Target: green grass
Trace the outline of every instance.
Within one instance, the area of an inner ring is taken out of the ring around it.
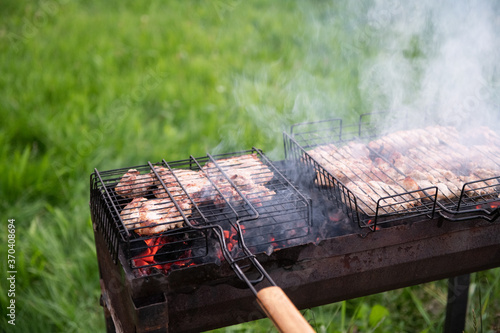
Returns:
[[[0,158],[0,207],[4,229],[9,218],[16,219],[16,327],[7,326],[5,315],[0,320],[0,331],[35,332],[103,332],[105,326],[99,299],[99,278],[89,210],[89,176],[94,168],[104,170],[142,164],[147,161],[172,160],[212,153],[230,152],[259,146],[274,160],[283,157],[282,131],[297,122],[337,117],[350,121],[384,102],[384,97],[376,103],[366,97],[362,82],[363,64],[381,53],[377,40],[356,20],[369,12],[370,5],[317,1],[250,1],[229,0],[199,1],[39,1],[4,0],[0,12]],[[304,311],[306,317],[319,332],[406,332],[438,331],[443,326],[446,283],[438,282],[361,298]],[[498,330],[500,308],[499,269],[474,274],[467,331],[472,331],[472,308],[477,318],[483,318],[484,332]],[[426,54],[419,51],[419,39],[417,35],[405,47],[404,57],[411,58],[413,77],[418,78]],[[274,331],[268,319],[222,329],[221,332]],[[7,306],[7,281],[2,277],[0,299],[2,310]],[[0,247],[1,263],[5,262],[7,248]],[[368,96],[382,95],[375,85]],[[6,244],[7,232],[0,232],[2,244]]]

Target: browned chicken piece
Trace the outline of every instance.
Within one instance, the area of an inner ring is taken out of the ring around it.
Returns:
[[[495,177],[496,178],[489,181],[486,182],[490,185],[494,185],[498,184],[498,179],[499,175],[497,169],[496,171],[482,168],[477,168],[471,171],[472,174],[477,176],[481,179],[484,179],[491,178]]]
[[[362,173],[359,173],[359,170],[357,170],[353,167],[357,164],[355,163],[349,164],[349,160],[339,160],[333,164],[329,164],[326,168],[327,171],[338,180],[344,184],[354,181],[359,180]]]
[[[457,199],[460,194],[459,192],[452,192],[449,187],[448,188],[449,183],[444,183],[440,182],[436,183],[432,183],[425,180],[416,180],[416,181],[422,189],[433,187],[437,188],[437,200],[443,200],[447,199],[451,200],[453,199]],[[425,191],[429,196],[430,199],[432,199],[436,193],[436,192],[431,189]]]
[[[500,174],[494,171],[482,168],[473,169],[470,175],[460,177],[466,185],[465,188],[466,195],[473,195],[487,196],[496,195],[500,189]],[[472,189],[472,194],[470,192]]]
[[[402,181],[406,177],[399,172],[390,164],[384,160],[380,158],[375,158],[373,164],[372,169],[372,173],[376,175],[378,180],[391,184],[396,184]]]
[[[160,167],[155,167],[158,174],[162,179],[165,185],[174,198],[175,200],[179,195],[183,199],[187,193],[191,197],[196,204],[202,204],[209,195],[207,192],[211,184],[207,177],[201,172],[188,169],[173,169],[173,174],[168,168]],[[163,186],[158,180],[156,180],[157,186],[153,193],[158,198],[169,198],[168,194]],[[184,190],[182,189],[181,184],[184,188]]]
[[[431,189],[425,190],[428,188],[433,187],[437,187],[436,185],[440,182],[430,174],[426,172],[423,172],[419,170],[412,170],[409,174],[407,178],[412,180],[413,184],[411,188],[414,189],[416,184],[418,188],[426,191],[418,192],[422,198],[426,197],[430,199],[436,194],[436,189]],[[439,191],[439,187],[438,190],[438,198],[445,198],[443,195],[443,191]],[[446,186],[444,193],[448,193],[449,191]]]
[[[172,171],[166,167],[160,166],[155,166],[154,168],[156,172],[163,181],[167,187],[174,184],[178,184],[177,178],[181,183],[185,182],[191,182],[192,179],[198,179],[203,177],[203,174],[200,174],[199,171],[196,171],[188,169],[172,169]],[[150,172],[155,180],[154,185],[161,185],[160,181],[156,177],[152,171]]]
[[[427,136],[431,136],[436,138],[445,143],[458,141],[460,137],[458,130],[454,127],[450,126],[441,126],[438,125],[434,126],[429,126],[424,129],[427,132]]]
[[[147,199],[143,197],[137,197],[139,198],[134,198],[131,202],[127,204],[120,214],[120,216],[125,226],[129,229],[133,228],[139,221],[140,211],[140,209],[145,201],[147,201]]]
[[[458,138],[458,132],[453,127],[435,126],[430,126],[424,129],[403,130],[394,132],[372,141],[368,145],[369,147],[378,153],[387,156],[395,152],[399,152],[403,153],[410,148],[418,146],[432,146],[439,145],[441,140],[445,142],[459,139]]]
[[[428,132],[424,129],[414,129],[413,131],[417,134],[420,140],[421,141],[420,146],[425,146],[427,147],[436,146],[440,144],[439,139],[434,136],[430,136]]]
[[[342,171],[342,175],[339,176],[345,175],[350,177],[347,178],[349,179],[345,179],[344,182],[361,180],[368,179],[377,179],[377,175],[372,172],[372,163],[370,159],[361,158],[356,160],[352,160],[344,158],[336,161],[333,166]]]
[[[400,153],[398,152],[394,152],[388,156],[388,160],[398,171],[403,173],[407,170],[409,166],[406,164],[408,163],[407,158]]]
[[[216,160],[217,165],[224,171],[231,169],[234,170],[238,170],[247,174],[251,175],[252,180],[257,183],[264,184],[272,180],[274,176],[274,174],[267,165],[262,162],[256,154],[246,154],[248,155],[237,156],[229,158]],[[207,173],[209,177],[211,172],[219,173],[220,172],[213,162],[208,162],[203,168]]]
[[[419,204],[417,197],[408,194],[398,195],[400,193],[404,192],[404,189],[400,188],[396,185],[390,185],[382,182],[370,181],[368,182],[353,182],[349,184],[349,188],[354,195],[359,199],[357,202],[359,208],[369,215],[375,215],[377,208],[377,202],[379,202],[380,208],[379,214],[392,213],[409,209],[414,206]],[[395,197],[386,198],[386,197],[393,196]]]
[[[141,227],[135,231],[141,235],[151,235],[163,232],[171,229],[180,228],[184,225],[184,220],[178,209],[170,199],[166,198],[167,199],[154,199],[146,201],[140,209],[139,225],[135,227]],[[191,213],[191,205],[187,199],[181,200],[176,200],[181,210],[185,216],[189,216]]]
[[[368,145],[371,149],[384,156],[388,156],[395,152],[402,152],[415,145],[415,141],[419,140],[418,136],[414,132],[408,131],[398,131],[386,135],[378,139],[371,141]]]
[[[127,173],[124,174],[115,188],[116,193],[121,196],[125,198],[135,198],[145,196],[154,183],[154,179],[152,177],[149,173],[145,174],[141,174],[138,170],[134,169],[130,169]]]
[[[319,147],[314,150],[309,151],[308,154],[320,165],[324,168],[330,173],[338,180],[343,183],[347,183],[356,176],[354,172],[349,168],[342,163],[337,163],[338,160],[336,160],[331,156],[324,151],[322,151]],[[322,177],[319,173],[317,177]]]
[[[353,181],[374,177],[377,175],[372,174],[371,167],[372,162],[369,158],[369,151],[364,144],[357,143],[352,143],[340,148],[333,145],[319,146],[307,152],[314,159],[337,179],[344,184]]]
[[[440,191],[443,195],[449,199],[455,199],[459,198],[463,185],[463,183],[457,175],[450,170],[437,168],[438,169],[431,169],[426,171],[436,179],[435,187],[436,185]],[[438,193],[438,197],[440,196]]]
[[[426,172],[419,170],[414,169],[407,174],[408,176],[415,180],[425,180],[430,182],[431,183],[436,183],[438,180],[432,175]]]
[[[222,209],[228,205],[228,202],[232,206],[236,206],[243,203],[243,199],[235,188],[225,178],[213,179],[215,186],[208,188],[204,191],[207,201],[212,202],[217,208]]]
[[[241,191],[245,188],[247,188],[255,185],[250,178],[243,174],[239,174],[234,170],[225,172],[229,178],[230,182],[216,167],[215,170],[208,171],[208,176],[213,184],[207,185],[203,191],[203,196],[209,201],[214,203],[217,207],[222,208],[226,206],[226,200],[232,204],[237,205],[242,204],[243,199],[238,192],[237,187]],[[234,186],[230,183],[234,183]]]
[[[377,153],[384,156],[387,156],[394,152],[399,150],[397,146],[396,146],[392,143],[386,140],[382,139],[378,139],[368,143],[368,147]]]
[[[276,192],[262,185],[258,184],[248,189],[243,189],[242,193],[247,199],[254,207],[263,207],[265,202],[271,201],[276,194]]]
[[[459,177],[464,181],[464,195],[467,197],[483,196],[487,196],[495,193],[495,189],[491,187],[485,182],[481,181],[482,179],[473,174],[471,175],[463,176]]]
[[[157,199],[147,200],[144,198],[135,198],[123,209],[120,215],[125,225],[129,230],[134,231],[140,235],[154,235],[171,229],[183,227],[184,223],[183,218],[176,206],[170,199]],[[187,199],[177,201],[183,213],[187,216],[191,214],[191,206]]]
[[[399,169],[416,182],[420,188],[424,188],[432,186],[436,186],[439,190],[438,195],[438,199],[448,198],[449,199],[456,199],[460,195],[462,183],[458,176],[449,169],[443,169],[447,166],[454,166],[456,170],[460,170],[462,165],[451,161],[444,160],[442,154],[440,155],[431,147],[410,148],[407,152],[408,156],[401,156],[399,160],[395,162]]]
[[[368,159],[370,154],[369,150],[364,143],[360,143],[355,141],[354,142],[350,142],[346,145],[337,150],[338,155],[339,154],[345,158],[354,159]]]
[[[273,197],[276,193],[261,184],[255,184],[249,176],[242,173],[238,173],[235,169],[226,173],[234,186],[222,175],[218,178],[212,179],[218,191],[213,187],[204,191],[204,197],[215,204],[215,206],[221,209],[227,206],[227,203],[234,207],[245,203],[245,199],[255,207],[262,207],[264,202],[272,200]]]
[[[456,199],[460,196],[461,188],[461,182],[459,178],[449,170],[437,169],[425,170],[427,171],[414,170],[408,173],[408,176],[416,182],[421,190],[430,187],[437,187],[438,191],[437,196],[438,200],[443,199]],[[426,191],[427,195],[432,196],[436,193],[432,191]]]
[[[428,169],[432,168],[437,169],[442,169],[444,168],[454,170],[462,170],[465,160],[462,156],[456,156],[455,152],[451,152],[441,151],[434,147],[419,147],[415,148],[409,149],[407,153],[407,157],[413,165],[418,165],[422,169]]]
[[[427,180],[423,179],[413,179],[412,177],[413,182],[423,191],[416,192],[422,199],[426,198],[430,200],[433,200],[435,195],[436,195],[436,191],[438,192],[438,196],[440,192],[436,190],[436,186],[431,182]]]

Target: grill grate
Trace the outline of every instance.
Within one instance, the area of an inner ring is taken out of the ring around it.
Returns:
[[[173,268],[209,262],[219,263],[223,258],[223,251],[235,260],[246,260],[248,256],[245,246],[253,253],[271,252],[275,249],[285,247],[292,240],[307,239],[311,231],[311,209],[310,200],[303,196],[266,157],[259,149],[213,156],[208,154],[202,157],[170,162],[163,160],[158,163],[106,171],[95,170],[91,177],[91,203],[94,221],[101,230],[115,263],[119,246],[123,247],[131,268],[139,275],[148,275],[158,271],[167,273]],[[220,245],[212,226],[222,227],[225,244]]]
[[[378,224],[400,221],[409,217],[426,215],[431,219],[436,212],[451,220],[461,220],[460,214],[475,214],[490,221],[498,215],[498,209],[492,206],[484,208],[484,204],[497,201],[500,193],[500,136],[484,127],[479,130],[472,129],[462,132],[450,127],[438,126],[426,126],[405,131],[400,128],[383,136],[376,136],[376,128],[368,115],[363,115],[356,125],[344,125],[341,119],[304,123],[292,126],[290,134],[284,133],[287,159],[297,161],[309,170],[314,170],[316,185],[326,190],[330,198],[341,202],[351,217],[360,226],[375,230]],[[398,122],[405,128],[408,122]]]

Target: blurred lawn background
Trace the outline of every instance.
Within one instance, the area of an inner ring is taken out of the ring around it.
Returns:
[[[104,332],[103,310],[99,305],[100,288],[96,256],[89,210],[89,177],[94,168],[105,170],[165,160],[174,160],[211,153],[229,152],[259,147],[273,159],[283,158],[282,132],[294,123],[336,116],[352,122],[362,113],[371,111],[373,105],[360,88],[360,71],[365,63],[382,52],[376,38],[367,38],[366,17],[372,2],[324,1],[251,1],[229,0],[190,1],[135,1],[3,0],[0,8],[0,191],[3,230],[0,234],[3,245],[7,240],[6,225],[9,218],[16,219],[16,327],[9,326],[2,314],[0,331],[33,332]],[[431,283],[302,311],[319,332],[434,332],[442,329],[446,299],[446,281]],[[473,274],[468,317],[468,332],[476,331],[482,321],[486,333],[500,328],[500,273],[497,269]],[[425,54],[421,52],[419,38],[413,38],[403,49],[413,65],[411,75],[418,76]],[[268,319],[218,330],[222,332],[274,332]],[[0,298],[3,315],[7,305],[7,281],[2,277]],[[6,271],[7,246],[0,247],[2,270]]]

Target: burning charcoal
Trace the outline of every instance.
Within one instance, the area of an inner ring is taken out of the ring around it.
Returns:
[[[180,242],[178,241],[168,242],[159,248],[159,249],[154,256],[154,260],[159,263],[162,262],[169,262],[177,260],[186,258],[186,251],[190,251],[189,248],[191,248],[194,242],[190,240]]]
[[[130,235],[131,235],[131,239],[129,243],[130,245],[130,249],[129,247],[131,257],[135,257],[140,255],[147,249],[147,245],[145,241],[137,234],[135,232],[131,232]]]

